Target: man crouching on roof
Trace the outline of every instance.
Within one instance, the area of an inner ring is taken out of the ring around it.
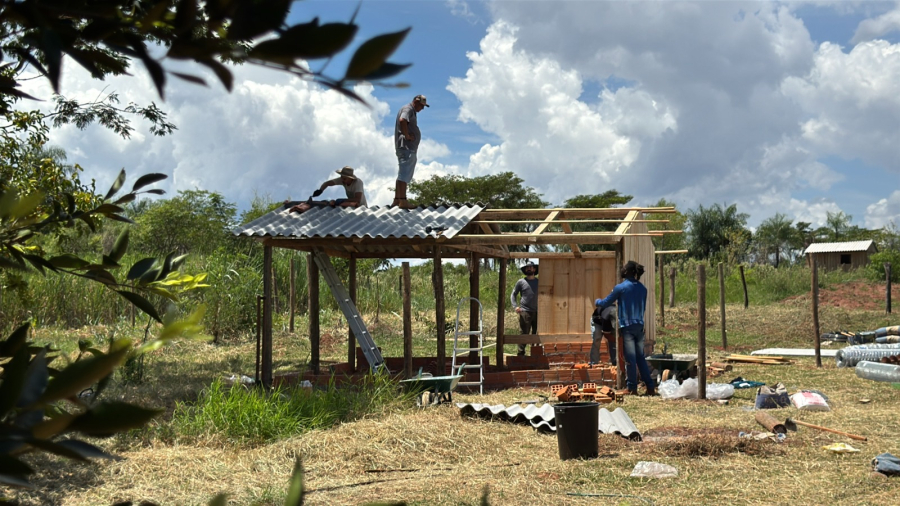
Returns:
[[[367,206],[366,196],[365,198],[363,181],[354,175],[354,168],[346,166],[336,172],[340,177],[329,180],[321,184],[318,190],[314,191],[312,195],[308,201],[301,203],[290,208],[289,212],[294,212],[301,213],[315,206],[348,207],[354,207]],[[345,191],[346,198],[326,201],[313,201],[312,198],[320,196],[324,191],[326,187],[342,185]]]

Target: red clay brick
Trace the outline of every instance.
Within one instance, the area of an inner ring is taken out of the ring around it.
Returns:
[[[597,387],[596,383],[589,382],[585,382],[582,386],[582,392],[585,393],[596,393],[597,391]]]

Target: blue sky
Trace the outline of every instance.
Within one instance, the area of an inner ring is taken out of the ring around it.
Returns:
[[[133,176],[152,171],[170,174],[167,190],[201,188],[220,192],[243,208],[256,196],[304,198],[339,166],[353,165],[364,178],[369,205],[388,205],[397,169],[390,138],[397,109],[421,92],[433,105],[418,116],[423,135],[416,178],[455,174],[471,177],[512,170],[555,205],[576,194],[601,193],[611,188],[634,196],[633,205],[651,205],[663,197],[685,210],[715,203],[737,204],[754,225],[780,211],[797,220],[822,224],[828,212],[845,211],[857,225],[875,228],[900,221],[900,2],[600,1],[476,1],[308,0],[294,4],[290,20],[348,21],[358,5],[360,30],[355,46],[373,35],[413,27],[392,61],[414,65],[395,80],[409,83],[409,89],[363,85],[356,89],[368,101],[368,108],[304,81],[245,66],[237,69],[234,92],[173,82],[162,105],[180,130],[172,137],[158,138],[142,132],[127,142],[99,129],[61,128],[52,138],[103,187],[123,166]],[[115,89],[126,102],[160,102],[142,69],[135,68],[136,77],[98,83],[69,65],[62,88],[65,96],[90,98]],[[351,51],[330,63],[329,73],[341,74]]]

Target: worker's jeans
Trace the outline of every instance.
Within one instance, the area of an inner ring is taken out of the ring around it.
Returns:
[[[623,340],[623,352],[626,363],[627,385],[628,390],[633,391],[637,391],[637,376],[638,370],[648,390],[655,390],[656,386],[654,381],[651,375],[649,366],[645,358],[644,351],[644,342],[645,334],[643,324],[634,324],[622,328]]]
[[[611,363],[615,366],[617,362],[616,341],[614,333],[608,333],[604,334],[602,330],[602,326],[595,324],[592,319],[591,324],[593,340],[590,355],[590,363],[595,364],[600,363],[600,352],[601,340],[605,337],[607,340],[607,345]]]
[[[417,152],[402,148],[396,150],[399,168],[397,180],[408,184],[412,181],[417,161]]]
[[[518,313],[520,327],[522,334],[537,334],[537,312],[522,311]],[[525,344],[518,344],[518,355],[525,355],[525,351],[526,347]]]

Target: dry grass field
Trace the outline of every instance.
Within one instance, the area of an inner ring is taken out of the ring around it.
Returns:
[[[146,500],[162,504],[205,504],[217,493],[228,492],[230,504],[282,504],[295,458],[303,458],[307,504],[357,504],[379,501],[403,501],[409,504],[479,504],[485,495],[491,504],[898,504],[900,479],[873,475],[871,460],[882,451],[900,455],[898,428],[899,388],[856,378],[853,369],[836,369],[833,359],[823,358],[823,368],[816,368],[813,358],[801,358],[786,366],[735,364],[734,370],[709,382],[726,382],[737,376],[768,383],[783,382],[791,393],[799,389],[816,389],[826,394],[833,411],[808,413],[789,408],[768,411],[779,421],[790,417],[869,437],[866,443],[802,426],[782,443],[739,439],[738,432],[763,429],[754,420],[755,389],[741,390],[725,405],[710,401],[667,401],[657,397],[626,397],[623,407],[644,436],[644,442],[630,442],[613,435],[599,435],[600,458],[583,461],[560,461],[555,436],[539,434],[527,426],[460,417],[455,406],[418,409],[410,403],[397,403],[353,421],[255,445],[234,441],[214,430],[200,437],[186,437],[173,428],[171,421],[177,402],[195,402],[202,390],[218,377],[235,373],[253,374],[254,344],[248,342],[219,345],[187,342],[168,347],[148,358],[144,383],[117,386],[111,394],[147,405],[166,406],[167,412],[149,429],[98,443],[123,459],[82,464],[40,456],[31,460],[40,470],[33,491],[6,491],[8,497],[22,505],[99,505]],[[808,295],[761,307],[727,306],[728,350],[722,350],[717,307],[708,309],[709,360],[766,347],[812,347],[813,337]],[[824,295],[820,315],[822,332],[841,329],[863,331],[899,322],[875,303],[849,306],[828,302],[841,300],[840,286]],[[666,325],[657,339],[675,353],[696,352],[696,306],[684,305],[666,311]],[[283,332],[276,337],[275,363],[279,371],[296,370],[308,357],[308,339]],[[511,403],[549,394],[545,391],[507,390],[483,395],[456,394],[458,402]],[[678,477],[663,480],[628,478],[638,461],[662,462],[678,468]],[[385,316],[371,333],[390,355],[399,355],[399,321]],[[70,350],[78,335],[39,331],[35,340]],[[324,358],[339,360],[347,353],[341,337],[335,337]],[[843,441],[861,450],[856,454],[835,454],[821,447]],[[433,340],[417,337],[416,352],[433,353]],[[323,332],[344,336],[338,321],[323,324]],[[84,329],[85,336],[101,336],[110,329]],[[427,335],[425,327],[416,329],[416,335]]]

